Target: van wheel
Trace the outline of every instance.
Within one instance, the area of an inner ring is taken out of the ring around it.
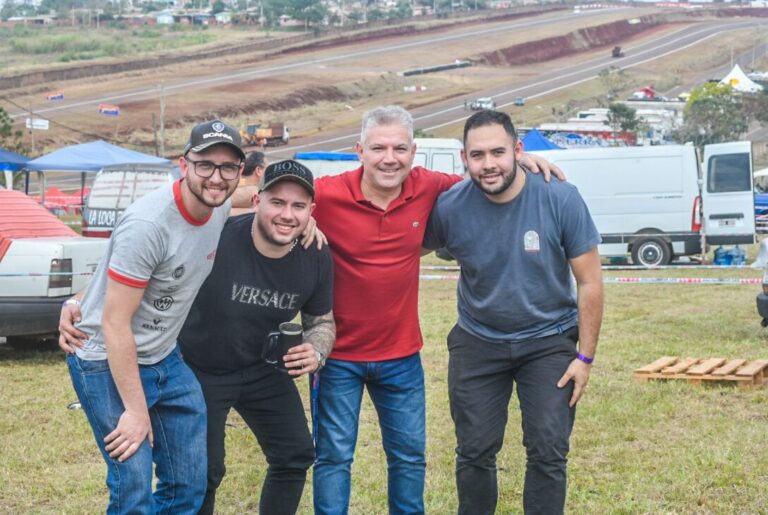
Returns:
[[[670,263],[672,256],[671,246],[661,238],[653,237],[638,238],[633,244],[631,256],[633,264],[646,267],[650,267],[666,265]]]

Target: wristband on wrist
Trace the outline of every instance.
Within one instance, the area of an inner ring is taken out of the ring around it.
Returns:
[[[81,305],[81,302],[75,298],[71,298],[66,300],[62,303],[62,306],[70,305],[74,305],[78,307],[78,309]]]
[[[594,357],[589,357],[583,354],[579,353],[577,353],[576,358],[577,359],[585,363],[586,364],[592,364],[594,360]]]

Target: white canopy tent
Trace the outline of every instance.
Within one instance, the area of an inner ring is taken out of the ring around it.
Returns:
[[[745,93],[755,93],[763,90],[763,86],[760,85],[753,81],[746,75],[737,63],[733,68],[720,82],[720,84],[724,84],[732,86],[736,90]]]

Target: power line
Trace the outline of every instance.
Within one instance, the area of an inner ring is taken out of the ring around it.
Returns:
[[[93,138],[105,140],[108,142],[117,144],[117,141],[111,138],[87,132],[50,119],[46,118],[51,124],[88,137]],[[25,112],[30,112],[29,108],[25,107],[6,97],[0,97],[4,101],[5,101],[22,110]]]

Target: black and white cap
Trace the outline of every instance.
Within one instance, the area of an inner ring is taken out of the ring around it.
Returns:
[[[184,155],[191,151],[194,152],[200,152],[216,144],[225,144],[231,146],[237,153],[241,160],[245,158],[245,154],[241,148],[242,142],[239,132],[234,128],[218,120],[214,120],[199,124],[192,129],[189,140],[184,149]]]
[[[260,186],[260,191],[266,190],[277,183],[286,180],[295,182],[303,186],[313,198],[315,194],[312,172],[307,167],[296,161],[292,160],[286,160],[278,162],[272,163],[265,169]]]

